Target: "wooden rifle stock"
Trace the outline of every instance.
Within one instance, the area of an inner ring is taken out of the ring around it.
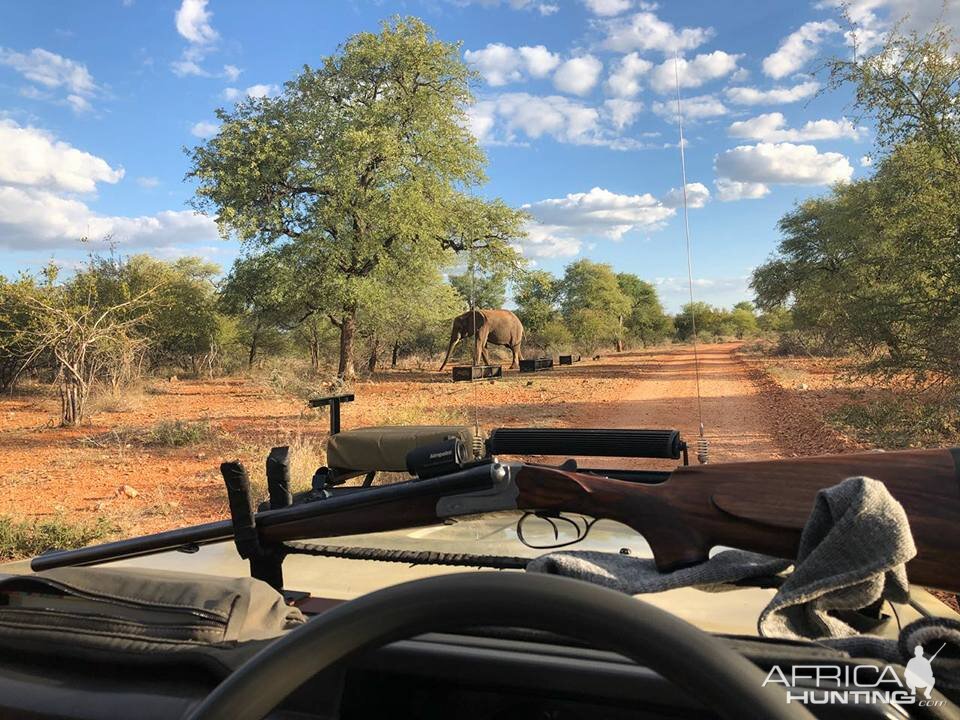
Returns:
[[[854,476],[866,476],[882,482],[906,511],[918,554],[907,566],[910,581],[919,585],[960,592],[960,448],[866,453],[766,461],[678,467],[663,483],[645,484],[536,465],[523,465],[514,478],[519,488],[518,505],[523,509],[558,510],[618,521],[642,534],[651,547],[659,570],[669,571],[706,560],[711,547],[723,545],[791,559],[796,557],[801,532],[813,508],[817,492]]]

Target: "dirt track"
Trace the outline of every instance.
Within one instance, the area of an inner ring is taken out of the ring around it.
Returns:
[[[737,343],[705,345],[699,348],[700,393],[705,434],[710,444],[710,460],[714,462],[781,457],[783,453],[772,432],[775,409],[752,380],[748,368],[736,357]],[[683,346],[654,353],[626,353],[615,356],[615,360],[635,367],[635,378],[628,391],[616,404],[589,418],[589,424],[598,427],[633,427],[678,429],[693,448],[700,420],[697,397],[697,379],[695,355],[692,347]]]

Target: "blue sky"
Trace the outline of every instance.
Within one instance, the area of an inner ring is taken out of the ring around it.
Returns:
[[[121,252],[149,252],[163,258],[199,254],[227,267],[240,248],[218,237],[211,219],[196,216],[187,205],[194,188],[183,180],[188,165],[183,150],[215,131],[214,110],[248,94],[273,94],[305,64],[317,64],[347,37],[397,13],[421,16],[445,40],[461,42],[465,58],[481,75],[469,121],[489,156],[489,182],[480,192],[527,208],[535,218],[521,249],[537,266],[556,272],[580,256],[609,263],[656,283],[666,306],[675,310],[686,298],[674,72],[681,72],[696,298],[727,305],[749,296],[746,277],[776,247],[776,220],[799,200],[870,172],[871,129],[851,115],[848,92],[819,92],[825,79],[816,66],[829,55],[849,55],[854,33],[862,49],[874,47],[893,20],[910,10],[907,27],[926,28],[941,11],[941,0],[852,0],[846,21],[834,1],[645,2],[634,0],[409,0],[405,2],[243,2],[236,0],[107,0],[3,3],[0,14],[0,272],[9,275],[54,259],[70,267],[111,233]],[[945,18],[960,16],[957,0],[950,0]]]

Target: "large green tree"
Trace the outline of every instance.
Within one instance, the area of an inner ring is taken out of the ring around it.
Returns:
[[[621,291],[629,298],[631,306],[629,312],[623,319],[626,336],[640,341],[644,347],[660,342],[671,335],[673,331],[673,321],[665,312],[653,285],[630,273],[619,273],[616,278]]]
[[[458,45],[440,41],[421,20],[409,18],[386,22],[379,33],[362,32],[350,38],[317,68],[307,67],[275,98],[249,99],[231,110],[218,110],[221,126],[215,137],[191,151],[191,177],[197,181],[196,205],[214,214],[222,233],[257,245],[289,244],[308,258],[315,274],[303,277],[326,303],[322,309],[340,331],[339,375],[351,376],[358,314],[373,286],[368,279],[382,263],[421,265],[425,260],[437,267],[450,261],[450,253],[463,252],[489,263],[517,261],[510,240],[522,234],[523,214],[498,201],[484,201],[466,193],[482,181],[485,158],[466,123],[472,75],[463,62]]]
[[[590,261],[585,259],[569,264],[560,283],[561,297],[561,312],[567,325],[581,349],[589,353],[604,344],[615,343],[622,348],[624,328],[622,319],[631,311],[631,300],[621,289],[616,275],[610,265]]]

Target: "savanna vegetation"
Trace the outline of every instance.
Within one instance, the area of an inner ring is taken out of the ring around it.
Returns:
[[[960,418],[956,411],[960,394],[960,198],[960,121],[955,110],[960,99],[960,58],[955,54],[956,41],[944,26],[924,35],[892,33],[880,53],[829,63],[830,83],[853,87],[855,108],[875,124],[874,173],[866,179],[837,185],[829,194],[802,202],[780,220],[781,241],[774,256],[754,272],[752,282],[758,307],[767,313],[789,313],[790,330],[782,340],[787,349],[845,356],[847,373],[870,381],[876,392],[869,406],[838,410],[837,420],[876,443],[907,445],[960,435]]]
[[[561,276],[527,268],[517,248],[528,216],[498,199],[483,199],[474,192],[484,180],[485,157],[466,124],[472,77],[456,44],[443,42],[421,21],[410,17],[387,22],[379,33],[358,33],[317,67],[305,67],[277,97],[248,98],[229,110],[218,110],[219,132],[189,152],[189,178],[196,182],[195,206],[214,217],[224,237],[241,240],[243,252],[228,271],[194,257],[165,262],[148,256],[97,255],[68,277],[51,265],[38,274],[0,280],[0,387],[9,389],[26,376],[57,385],[64,425],[82,424],[93,387],[100,386],[117,399],[146,373],[221,374],[259,366],[271,358],[303,358],[314,374],[349,378],[415,357],[430,361],[446,347],[451,318],[470,307],[502,307],[511,301],[526,327],[526,353],[591,352],[690,339],[694,312],[700,333],[710,338],[755,335],[763,321],[748,302],[727,310],[697,304],[672,317],[665,312],[653,285],[636,276],[585,259],[569,264]]]

